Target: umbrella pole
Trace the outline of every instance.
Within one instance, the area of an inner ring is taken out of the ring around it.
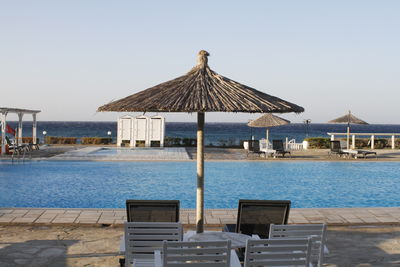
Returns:
[[[198,118],[197,141],[197,185],[196,208],[196,229],[197,233],[201,233],[205,230],[203,229],[204,221],[204,128],[205,114],[202,112],[198,112]]]
[[[349,109],[348,118],[347,135],[347,147],[345,148],[350,149],[349,146],[350,141],[349,143],[350,131],[350,120],[351,112]]]
[[[266,158],[268,158],[269,141],[269,128],[267,128],[266,131]]]
[[[349,145],[350,143],[349,139],[350,135],[350,126],[348,126],[347,129],[347,149],[349,149]]]

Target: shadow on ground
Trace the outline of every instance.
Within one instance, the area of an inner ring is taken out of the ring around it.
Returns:
[[[0,249],[0,266],[55,266],[60,267],[67,266],[67,255],[68,247],[80,241],[77,240],[29,240],[24,242],[12,242],[14,243],[0,242],[0,243],[3,248]]]
[[[400,266],[400,227],[390,226],[349,226],[345,227],[328,227],[328,234],[327,247],[329,248],[330,254],[326,256],[324,261],[326,266],[345,267],[375,267]]]

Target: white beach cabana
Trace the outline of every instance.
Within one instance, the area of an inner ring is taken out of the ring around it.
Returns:
[[[26,114],[31,114],[32,116],[32,132],[33,144],[36,144],[37,134],[37,125],[36,114],[42,112],[39,110],[32,110],[26,109],[12,108],[0,107],[1,121],[1,138],[2,144],[6,144],[6,126],[7,124],[6,119],[8,114],[11,113],[16,113],[18,116],[18,131],[16,140],[19,145],[22,141],[22,134],[23,116]],[[1,145],[1,153],[2,155],[6,153],[6,149],[5,145]]]
[[[162,116],[146,116],[142,115],[134,117],[130,115],[126,115],[119,118],[118,122],[117,141],[117,146],[122,146],[123,141],[129,141],[130,147],[135,147],[140,146],[139,143],[140,143],[146,147],[158,146],[154,143],[158,143],[160,147],[164,147],[165,127],[165,118]]]

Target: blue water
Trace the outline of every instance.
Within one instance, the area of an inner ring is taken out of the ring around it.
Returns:
[[[123,208],[127,199],[180,199],[182,208],[194,208],[196,192],[196,162],[92,162],[44,161],[13,165],[9,162],[0,161],[0,207],[43,207],[66,208]],[[205,162],[205,208],[236,208],[238,199],[288,199],[292,201],[293,207],[302,208],[333,207],[379,207],[400,206],[400,187],[399,162]]]
[[[107,132],[111,131],[115,142],[116,138],[117,126],[117,122],[81,122],[59,121],[38,121],[38,137],[43,140],[42,131],[46,130],[48,136],[81,137],[107,137]],[[222,144],[239,144],[240,140],[246,140],[251,139],[252,134],[257,139],[265,138],[265,128],[252,128],[247,126],[246,123],[206,123],[205,128],[205,144],[221,145]],[[346,125],[328,124],[310,124],[308,129],[305,124],[295,123],[272,128],[270,130],[270,139],[283,139],[287,137],[290,139],[296,139],[297,142],[301,142],[306,136],[313,137],[328,137],[327,132],[346,132]],[[171,122],[166,122],[166,136],[170,137],[191,138],[196,138],[197,123]],[[352,132],[398,133],[400,132],[400,125],[370,124],[372,125],[351,125]],[[32,131],[30,122],[25,122],[23,130],[24,136],[31,136]],[[16,122],[9,122],[10,126],[15,128],[17,124]]]

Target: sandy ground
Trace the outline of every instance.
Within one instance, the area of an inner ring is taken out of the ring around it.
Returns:
[[[0,226],[0,267],[18,266],[119,266],[119,243],[123,231],[123,227],[60,226]],[[336,226],[328,228],[328,238],[327,245],[330,251],[329,255],[325,257],[325,266],[336,267],[345,267],[349,266],[366,267],[400,266],[400,226]]]

